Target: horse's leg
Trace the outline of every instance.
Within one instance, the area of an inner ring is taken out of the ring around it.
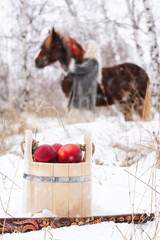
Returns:
[[[130,100],[126,100],[128,101],[122,101],[120,104],[121,108],[121,112],[122,112],[125,118],[125,121],[133,121],[132,112],[132,104]]]
[[[148,121],[151,119],[151,98],[150,94],[149,83],[147,83],[146,93],[145,94],[145,98],[141,96],[140,95],[137,91],[134,95],[133,104],[135,112],[140,116],[141,120]]]
[[[143,111],[144,99],[141,97],[140,97],[138,93],[134,96],[133,107],[135,111],[140,117],[142,120],[143,116]]]
[[[68,111],[70,111],[71,105],[73,98],[73,96],[74,92],[72,88],[71,91],[71,92],[68,104]],[[73,89],[73,86],[72,87]]]
[[[66,76],[65,76],[63,80],[61,82],[62,91],[63,91],[66,97],[69,97],[71,90],[73,82],[73,81],[70,80],[70,76],[68,75]]]
[[[101,88],[101,84],[98,83],[97,85],[96,94],[96,106],[100,106],[98,107],[103,106],[107,106],[105,99],[104,101],[104,96],[103,92]]]

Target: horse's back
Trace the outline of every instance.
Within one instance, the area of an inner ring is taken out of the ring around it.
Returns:
[[[148,79],[148,77],[146,73],[142,68],[135,64],[129,63],[124,63],[111,67],[103,68],[102,73],[103,77],[102,79],[102,83],[105,88],[106,92],[108,92],[112,97],[112,102],[114,102],[114,100],[119,100],[119,101],[123,100],[124,93],[129,92],[137,91],[143,99],[144,97],[145,99],[145,95]]]

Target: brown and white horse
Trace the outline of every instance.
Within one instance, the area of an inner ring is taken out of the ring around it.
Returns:
[[[119,104],[120,110],[124,115],[126,121],[133,120],[133,112],[135,112],[140,116],[142,120],[150,121],[151,113],[151,104],[149,84],[149,79],[145,71],[140,67],[132,63],[124,63],[112,67],[102,68],[102,79],[101,83],[98,83],[97,92],[96,106],[106,106],[114,104]],[[82,63],[84,58],[85,51],[77,41],[70,37],[57,32],[53,28],[52,30],[42,44],[38,55],[35,60],[36,68],[42,68],[55,62],[59,61],[64,69],[67,70],[70,62],[71,58],[74,58],[76,63]],[[62,82],[62,89],[66,96],[68,97],[72,86],[72,82],[68,80],[67,75]]]

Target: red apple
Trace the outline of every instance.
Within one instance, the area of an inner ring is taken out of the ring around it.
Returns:
[[[60,163],[77,163],[82,161],[82,151],[77,145],[73,144],[67,144],[63,146],[62,146],[58,152],[58,158]]]
[[[34,161],[39,162],[56,162],[57,158],[57,154],[53,147],[47,144],[42,144],[44,145],[40,145],[36,150],[34,153],[33,157]]]
[[[52,145],[52,146],[57,153],[58,156],[58,152],[59,150],[63,145],[59,143],[56,143]]]
[[[52,146],[56,152],[57,156],[57,161],[55,162],[58,162],[58,152],[59,150],[63,145],[59,143],[56,143],[52,145]]]

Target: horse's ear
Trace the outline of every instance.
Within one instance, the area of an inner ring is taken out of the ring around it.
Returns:
[[[54,27],[52,27],[52,34],[55,34],[56,33]]]
[[[50,41],[54,42],[59,40],[59,35],[58,34],[54,29],[53,27],[52,29],[51,36],[52,40]]]

